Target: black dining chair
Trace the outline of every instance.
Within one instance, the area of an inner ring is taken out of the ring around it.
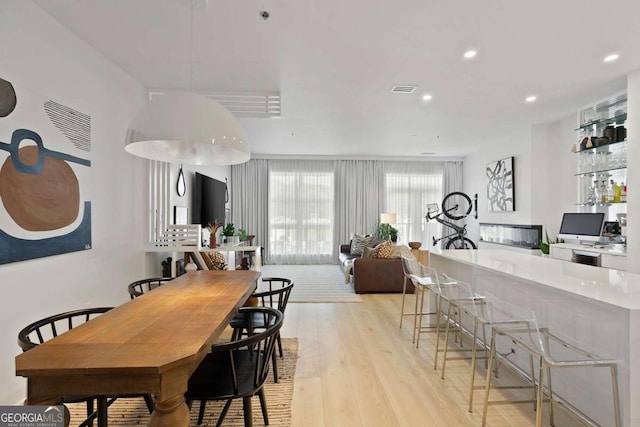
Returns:
[[[220,414],[216,426],[221,425],[233,400],[239,398],[243,398],[244,426],[252,426],[252,413],[251,400],[253,396],[258,395],[260,402],[265,425],[269,425],[266,401],[263,386],[268,374],[270,362],[274,353],[276,338],[282,325],[284,316],[282,312],[273,308],[265,307],[242,307],[239,311],[241,315],[246,315],[248,319],[259,318],[263,319],[269,326],[261,332],[225,343],[214,345],[211,350],[190,377],[185,398],[190,408],[193,401],[200,401],[198,425],[202,424],[207,400],[227,400]]]
[[[138,297],[168,282],[174,279],[171,277],[157,277],[155,278],[151,278],[139,280],[132,283],[128,285],[128,292],[131,299]]]
[[[99,308],[89,308],[66,312],[47,317],[29,324],[18,333],[18,344],[21,348],[25,352],[51,339],[112,309],[112,307],[101,307]],[[121,395],[117,396],[62,396],[62,403],[75,403],[86,402],[87,408],[87,417],[78,427],[89,427],[93,425],[93,421],[97,419],[98,427],[106,427],[108,423],[107,416],[107,408],[119,397],[143,397],[151,414],[153,410],[153,401],[149,395]],[[94,411],[94,401],[97,402],[97,409]]]
[[[266,278],[265,281],[273,281],[279,283],[286,284],[286,286],[268,291],[254,293],[252,297],[257,299],[259,306],[275,308],[284,313],[292,290],[294,285],[289,279],[278,279]],[[260,331],[270,326],[265,317],[258,314],[239,313],[230,321],[230,325],[233,329],[232,339],[237,339],[242,336],[247,336],[253,334],[256,330]],[[276,357],[275,351],[273,357],[273,374],[274,382],[278,382],[278,373]],[[280,357],[283,358],[283,352],[280,334],[278,333],[276,338]],[[271,288],[271,282],[269,284]]]

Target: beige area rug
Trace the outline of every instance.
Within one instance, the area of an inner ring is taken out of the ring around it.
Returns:
[[[262,277],[279,277],[291,279],[295,284],[288,302],[303,303],[341,303],[362,302],[360,295],[355,294],[353,287],[349,284],[345,284],[345,276],[338,265],[265,265],[261,267],[262,273]],[[260,286],[260,290],[264,289]]]
[[[295,372],[298,355],[298,338],[282,338],[284,358],[278,357],[278,366],[279,382],[274,384],[271,371],[264,387],[267,404],[270,426],[291,426],[291,405],[293,394]],[[108,421],[110,426],[147,426],[150,415],[142,398],[133,399],[119,399],[110,406],[108,412]],[[223,422],[223,426],[244,426],[242,406],[242,399],[236,399],[232,404]],[[205,415],[202,426],[215,426],[221,410],[224,405],[224,401],[218,402],[211,401],[207,403]],[[71,413],[71,421],[70,426],[78,426],[86,416],[86,407],[84,403],[67,405]],[[264,425],[258,397],[254,396],[252,400],[253,408],[253,421],[256,426]],[[194,402],[190,414],[190,426],[197,426],[197,420],[199,408],[199,402]]]

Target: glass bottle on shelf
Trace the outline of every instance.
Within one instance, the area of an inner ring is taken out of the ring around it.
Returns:
[[[615,183],[613,179],[612,178],[607,186],[607,201],[609,202],[613,202],[615,201],[614,197],[615,189]]]
[[[620,203],[621,201],[622,186],[614,182],[614,197],[613,201],[616,203]]]
[[[587,203],[592,204],[596,203],[597,199],[596,197],[597,187],[597,181],[593,181],[593,186],[590,186],[586,200]]]
[[[606,182],[605,180],[601,180],[599,184],[599,192],[600,196],[599,198],[599,202],[606,203],[607,201],[607,187]]]

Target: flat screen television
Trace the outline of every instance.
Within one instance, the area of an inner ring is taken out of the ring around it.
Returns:
[[[601,236],[605,218],[605,213],[564,213],[558,237],[562,239],[576,239],[580,241],[587,241],[598,242],[602,240]]]
[[[195,176],[194,191],[192,201],[192,224],[200,224],[204,227],[209,223],[216,221],[225,224],[225,210],[227,199],[227,187],[225,183],[196,172]]]

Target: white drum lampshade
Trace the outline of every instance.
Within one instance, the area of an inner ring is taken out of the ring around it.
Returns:
[[[247,162],[250,158],[249,148],[245,134],[235,116],[226,108],[217,102],[204,96],[191,93],[177,92],[156,96],[140,111],[131,124],[124,149],[131,154],[148,159],[173,163],[196,165],[231,165]]]
[[[397,214],[395,213],[381,213],[380,216],[380,223],[387,224],[395,224],[397,220]]]

